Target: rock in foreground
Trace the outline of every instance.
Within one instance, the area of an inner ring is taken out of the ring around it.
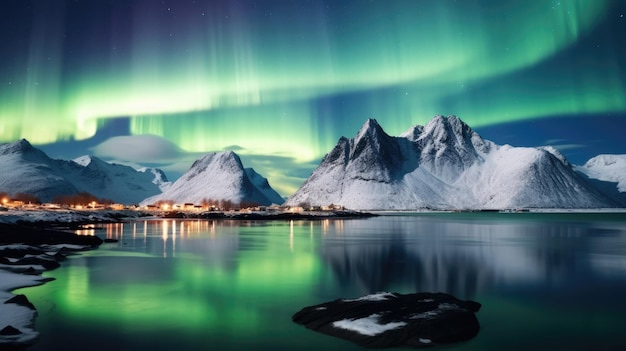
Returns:
[[[9,292],[17,288],[40,285],[52,279],[40,277],[39,273],[59,267],[59,262],[65,258],[65,254],[94,248],[101,244],[102,240],[94,236],[82,236],[71,233],[44,229],[25,225],[0,223],[0,350],[23,350],[37,339],[39,334],[34,328],[34,319],[37,314],[35,307],[24,295],[14,295]]]
[[[304,308],[292,316],[293,321],[315,331],[349,340],[364,347],[377,348],[396,347],[400,346],[425,347],[468,340],[477,335],[480,327],[475,314],[482,305],[473,301],[464,301],[444,293],[425,293],[403,294],[383,292],[354,299],[340,299]]]

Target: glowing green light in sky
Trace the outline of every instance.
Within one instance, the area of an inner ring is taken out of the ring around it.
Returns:
[[[236,145],[251,153],[289,157],[303,163],[322,157],[345,131],[323,125],[324,118],[351,121],[351,132],[370,116],[378,119],[394,134],[439,114],[457,114],[472,126],[563,114],[622,112],[626,110],[624,82],[615,74],[615,60],[606,51],[590,52],[577,62],[545,63],[589,35],[606,16],[612,2],[599,0],[531,1],[397,1],[335,5],[287,3],[268,12],[244,3],[221,8],[199,2],[196,7],[164,9],[151,2],[134,2],[126,30],[102,37],[90,35],[102,28],[86,28],[84,37],[63,28],[70,21],[59,8],[34,17],[31,35],[20,59],[8,62],[0,72],[0,142],[24,137],[37,144],[72,138],[83,139],[93,136],[103,118],[130,117],[132,133],[161,135],[188,151],[209,152]],[[331,101],[351,98],[362,115],[342,114]],[[552,66],[567,66],[571,72],[550,72]],[[65,36],[80,37],[68,49]]]

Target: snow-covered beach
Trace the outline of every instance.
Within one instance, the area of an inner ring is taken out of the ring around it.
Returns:
[[[97,247],[103,241],[95,236],[80,236],[70,233],[39,228],[27,225],[14,223],[19,221],[20,216],[14,215],[0,216],[0,349],[18,349],[35,341],[39,335],[33,326],[37,311],[24,295],[16,295],[10,292],[18,288],[41,285],[53,279],[40,276],[42,272],[59,267],[59,261],[64,259],[66,254]]]

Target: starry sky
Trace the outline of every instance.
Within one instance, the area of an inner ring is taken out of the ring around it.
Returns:
[[[425,125],[434,115],[457,115],[488,140],[519,146],[553,145],[577,165],[600,153],[626,153],[626,42],[626,1],[618,0],[223,0],[4,0],[0,20],[0,143],[25,138],[54,158],[71,159],[88,153],[120,164],[160,167],[174,181],[203,153],[232,149],[240,155],[245,166],[256,168],[283,197],[292,194],[341,136],[353,137],[367,118],[375,118],[390,135],[398,135],[415,124]]]

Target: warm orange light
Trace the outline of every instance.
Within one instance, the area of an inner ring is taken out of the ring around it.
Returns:
[[[3,199],[2,197],[2,203],[6,205],[8,202],[9,201],[8,198],[4,197]]]

